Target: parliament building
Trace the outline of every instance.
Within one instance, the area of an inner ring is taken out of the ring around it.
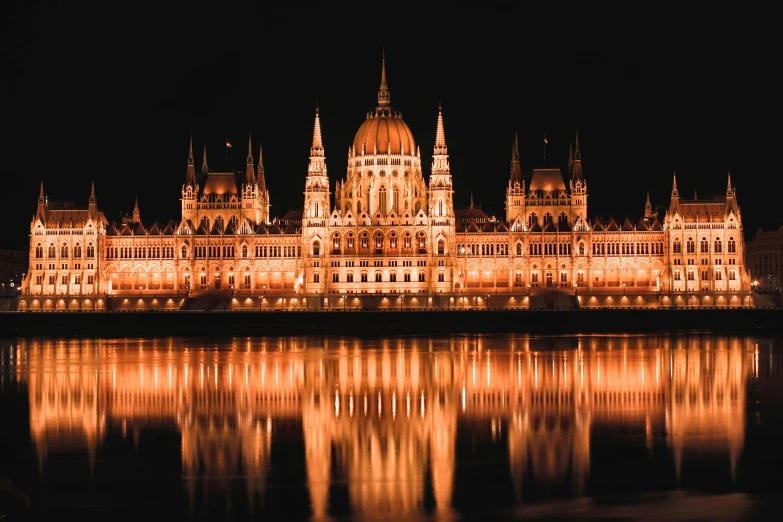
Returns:
[[[455,208],[443,112],[438,109],[432,165],[427,179],[424,173],[420,150],[408,125],[391,106],[384,59],[377,107],[367,115],[350,145],[345,178],[330,181],[317,108],[308,171],[304,174],[303,210],[272,217],[260,145],[255,150],[249,139],[245,173],[210,171],[205,148],[198,171],[191,139],[181,197],[181,218],[167,223],[143,222],[138,205],[123,223],[109,222],[98,206],[94,183],[86,206],[78,208],[49,201],[42,182],[37,207],[30,225],[29,269],[23,284],[20,310],[259,309],[489,309],[495,308],[550,309],[609,307],[753,307],[750,277],[745,267],[742,218],[730,177],[720,199],[681,199],[674,176],[668,210],[659,215],[648,199],[639,220],[588,219],[588,183],[583,171],[578,133],[571,149],[567,168],[521,168],[517,139],[513,145],[503,220],[489,215],[471,203],[469,208]]]

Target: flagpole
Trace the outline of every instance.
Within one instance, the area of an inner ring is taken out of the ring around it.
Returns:
[[[228,170],[228,144],[229,142],[227,138],[225,140],[225,168],[227,172]]]
[[[548,142],[545,133],[544,135],[544,152],[543,156],[544,160],[544,168],[546,168],[546,150],[547,144]]]

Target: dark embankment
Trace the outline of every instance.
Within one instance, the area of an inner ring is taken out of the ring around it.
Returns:
[[[539,334],[576,333],[632,333],[686,331],[703,331],[729,333],[768,334],[783,333],[783,309],[723,309],[669,310],[615,309],[609,310],[536,311],[503,310],[475,311],[416,311],[248,312],[237,311],[223,312],[38,312],[32,313],[0,312],[0,336],[96,336],[105,337],[195,335],[268,335],[334,334],[343,335],[376,334],[439,334],[479,332],[535,333]]]

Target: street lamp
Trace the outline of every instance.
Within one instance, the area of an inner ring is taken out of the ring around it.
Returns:
[[[487,310],[489,310],[489,302],[490,294],[486,294],[486,301],[485,305]]]

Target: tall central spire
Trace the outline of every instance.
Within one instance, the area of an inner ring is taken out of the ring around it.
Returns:
[[[247,158],[246,172],[246,176],[245,183],[251,186],[256,183],[254,169],[254,159],[252,153],[252,133],[249,131],[248,153]]]
[[[522,176],[520,160],[518,137],[518,133],[519,132],[515,131],[515,135],[514,142],[512,148],[512,157],[511,166],[510,181],[510,185],[517,183],[522,183]]]
[[[390,103],[390,93],[388,87],[386,78],[385,55],[385,49],[382,52],[382,63],[381,82],[380,87],[378,93],[378,110],[389,109]]]

